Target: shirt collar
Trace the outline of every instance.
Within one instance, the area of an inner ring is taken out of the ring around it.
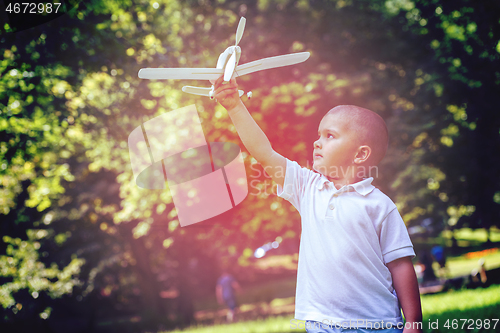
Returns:
[[[362,180],[356,183],[347,185],[338,190],[338,192],[346,192],[353,189],[361,195],[365,196],[375,189],[375,186],[372,185],[373,177],[369,177]],[[321,175],[320,181],[317,186],[317,189],[320,190],[328,186],[335,188],[332,182],[328,180],[325,176]]]

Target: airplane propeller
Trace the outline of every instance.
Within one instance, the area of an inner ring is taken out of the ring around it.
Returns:
[[[236,52],[233,52],[233,53],[229,59],[229,60],[226,66],[224,74],[224,81],[229,82],[233,74],[234,70],[236,66]]]
[[[246,22],[246,19],[243,17],[241,17],[237,28],[235,40],[235,44],[228,52],[232,53],[226,65],[224,75],[224,81],[230,81],[239,59],[239,55],[241,54],[241,50],[238,45],[243,35],[244,30]]]
[[[236,47],[239,43],[241,39],[245,28],[246,20],[244,17],[241,17],[238,25],[236,35],[236,40],[235,45]]]

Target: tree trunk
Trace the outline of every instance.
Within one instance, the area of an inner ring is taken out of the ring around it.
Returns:
[[[180,254],[179,258],[178,275],[177,274],[178,282],[178,287],[179,291],[178,304],[179,317],[181,326],[188,326],[194,322],[194,312],[192,286],[192,280],[191,274],[192,274],[189,263],[191,257],[192,259],[189,242],[187,235],[178,238]]]
[[[164,304],[164,300],[160,297],[161,288],[155,274],[153,272],[150,265],[149,251],[145,246],[142,238],[136,239],[133,236],[132,230],[135,224],[130,222],[125,224],[122,233],[124,237],[129,243],[134,257],[136,261],[139,282],[140,286],[142,302],[142,322],[144,322],[145,326],[156,329],[160,325],[166,324],[168,320]]]

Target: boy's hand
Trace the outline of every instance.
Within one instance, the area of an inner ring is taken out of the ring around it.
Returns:
[[[241,100],[239,96],[238,90],[238,86],[235,79],[231,79],[228,83],[224,83],[222,75],[214,83],[213,81],[214,87],[214,98],[229,112],[241,103]]]

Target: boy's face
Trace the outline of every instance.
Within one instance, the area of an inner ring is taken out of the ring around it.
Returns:
[[[354,166],[354,160],[358,150],[358,141],[356,137],[356,132],[350,128],[346,115],[341,113],[335,113],[333,114],[327,114],[320,123],[318,131],[319,138],[314,142],[313,163],[313,169],[330,178],[335,179],[345,178],[341,176],[353,171],[351,170]]]

